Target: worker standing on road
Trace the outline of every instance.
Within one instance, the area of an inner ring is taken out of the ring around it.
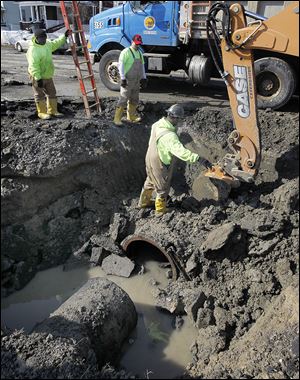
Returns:
[[[142,43],[142,39],[141,35],[137,34],[132,38],[132,45],[122,51],[119,58],[119,69],[121,80],[120,95],[115,114],[114,121],[115,125],[122,126],[122,115],[127,105],[127,120],[131,122],[138,122],[142,119],[135,113],[139,102],[139,94],[141,86],[145,88],[147,83],[146,72],[145,74],[144,57],[139,47]]]
[[[213,167],[210,162],[204,158],[200,158],[198,154],[192,152],[184,147],[177,134],[177,126],[181,123],[184,116],[184,109],[180,104],[174,104],[167,111],[167,117],[164,117],[152,125],[151,134],[148,149],[146,156],[146,169],[147,177],[141,193],[138,206],[144,208],[151,206],[151,198],[154,190],[156,192],[155,207],[156,215],[160,216],[167,212],[166,206],[168,193],[169,193],[174,164],[174,156],[184,161],[191,163],[198,162],[207,168]]]
[[[26,55],[28,63],[28,70],[32,84],[33,91],[39,118],[44,119],[50,119],[52,115],[58,117],[64,115],[57,111],[57,102],[56,91],[53,80],[54,66],[52,59],[52,53],[64,44],[71,31],[67,30],[63,35],[53,41],[47,41],[47,35],[45,30],[41,29],[37,29],[35,32]],[[46,100],[45,96],[47,96],[47,104]]]

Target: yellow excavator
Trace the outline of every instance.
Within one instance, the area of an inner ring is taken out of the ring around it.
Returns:
[[[295,57],[299,57],[299,1],[292,3],[276,15],[268,19],[247,12],[241,4],[237,3],[230,6],[224,3],[217,2],[211,7],[207,17],[207,31],[211,53],[216,66],[227,87],[235,130],[230,135],[228,139],[229,148],[232,152],[225,155],[223,159],[206,172],[204,176],[224,181],[232,187],[237,187],[242,182],[250,183],[254,181],[259,169],[261,158],[261,151],[260,132],[257,111],[257,100],[254,67],[253,51],[259,49],[270,51],[274,53],[286,54]],[[247,23],[247,17],[251,17],[255,20]]]

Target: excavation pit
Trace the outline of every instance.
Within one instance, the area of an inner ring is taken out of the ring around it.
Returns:
[[[262,137],[263,156],[261,168],[255,184],[243,184],[232,192],[227,200],[195,199],[192,188],[203,167],[177,163],[170,194],[173,211],[157,219],[153,209],[138,210],[136,206],[145,177],[144,161],[152,123],[164,115],[167,104],[143,104],[143,123],[122,128],[115,128],[111,122],[115,106],[115,100],[106,100],[103,115],[86,120],[80,104],[65,98],[59,109],[69,115],[61,120],[40,121],[36,117],[33,102],[2,102],[2,260],[2,290],[5,301],[17,294],[36,276],[48,278],[45,271],[54,271],[51,276],[70,285],[69,294],[88,280],[87,269],[83,267],[59,274],[61,266],[75,252],[81,250],[89,261],[93,248],[103,249],[105,254],[124,254],[121,249],[123,240],[128,238],[125,251],[146,243],[156,247],[157,261],[165,260],[171,269],[170,279],[164,274],[164,286],[154,285],[155,308],[164,309],[179,323],[180,317],[186,317],[194,327],[191,364],[187,367],[190,376],[206,378],[224,378],[259,377],[270,364],[291,378],[296,377],[298,365],[296,351],[291,350],[297,337],[296,318],[296,296],[298,268],[299,206],[298,167],[298,111],[286,112],[259,111]],[[188,104],[187,117],[180,135],[185,145],[213,162],[221,157],[226,149],[224,143],[231,131],[230,109]],[[5,353],[14,355],[17,372],[17,363],[28,364],[25,350],[28,335],[8,334],[2,342]],[[68,297],[55,299],[61,293],[58,288],[52,294],[55,300],[50,308],[45,306],[44,311],[53,312]],[[158,327],[150,323],[147,330],[156,335]],[[136,306],[145,301],[146,285]],[[3,377],[9,378],[8,367],[3,366]],[[236,361],[231,358],[241,357],[244,370]],[[99,267],[88,269],[98,277]],[[279,356],[284,358],[280,368],[276,367]],[[249,351],[257,353],[249,362]],[[72,284],[71,278],[77,276],[80,281]],[[128,337],[129,345],[136,338]],[[16,315],[23,316],[20,308]],[[139,280],[143,283],[143,276],[137,276]]]

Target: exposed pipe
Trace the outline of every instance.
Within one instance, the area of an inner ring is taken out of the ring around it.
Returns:
[[[177,278],[178,274],[176,263],[174,259],[170,256],[170,254],[152,239],[146,236],[142,235],[129,235],[121,242],[121,246],[124,251],[128,252],[129,247],[133,242],[137,242],[138,241],[147,243],[158,249],[166,258],[170,264],[171,265],[172,275],[172,279],[174,282]]]

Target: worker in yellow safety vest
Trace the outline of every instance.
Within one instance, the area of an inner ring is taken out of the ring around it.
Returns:
[[[155,207],[156,215],[161,216],[167,212],[166,203],[170,188],[170,184],[174,167],[175,157],[187,162],[192,163],[198,162],[206,168],[211,168],[212,166],[210,162],[204,158],[200,158],[198,154],[186,149],[180,141],[177,132],[177,128],[184,117],[184,109],[180,104],[174,104],[167,111],[167,117],[164,117],[152,125],[150,140],[146,156],[146,169],[147,177],[140,196],[138,207],[145,208],[152,205],[152,196],[154,191],[156,192]]]
[[[121,81],[120,90],[120,95],[114,117],[114,124],[118,126],[122,126],[122,116],[125,109],[127,106],[127,120],[134,123],[138,122],[142,119],[137,115],[136,111],[139,101],[140,86],[145,89],[147,82],[144,63],[145,65],[143,54],[139,48],[139,46],[143,43],[141,35],[137,34],[132,38],[132,42],[130,47],[124,49],[121,53],[119,59],[119,69]]]
[[[53,116],[58,117],[63,115],[57,111],[57,106],[56,89],[53,80],[54,70],[54,66],[52,58],[52,53],[64,44],[71,31],[67,30],[63,35],[52,41],[47,40],[47,35],[45,29],[37,29],[35,32],[26,55],[28,63],[28,70],[31,81],[37,110],[39,119],[49,119]],[[47,104],[46,101],[46,96],[47,98]]]

